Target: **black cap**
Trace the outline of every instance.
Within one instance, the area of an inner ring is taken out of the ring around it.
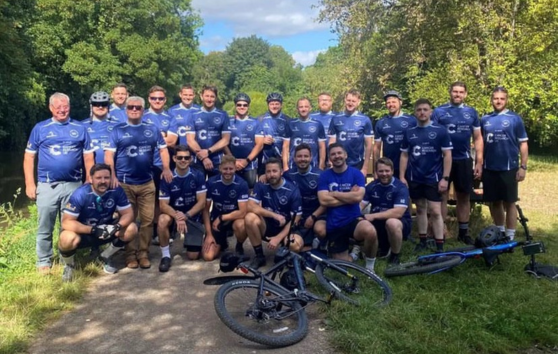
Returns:
[[[387,100],[388,97],[395,97],[399,99],[399,100],[403,100],[401,95],[398,91],[392,90],[388,90],[384,95],[384,101]]]

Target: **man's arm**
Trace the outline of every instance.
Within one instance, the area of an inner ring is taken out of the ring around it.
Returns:
[[[86,153],[83,154],[83,155],[86,176],[86,181],[91,181],[90,171],[93,165],[95,164],[94,155],[93,151]]]
[[[210,211],[212,203],[212,201],[210,200],[206,202],[205,207],[203,211],[202,217],[206,232],[206,237],[210,237],[213,238],[210,216]]]
[[[71,215],[63,212],[62,217],[61,225],[63,230],[70,231],[79,234],[92,234],[93,226],[83,224],[77,220],[77,216]]]
[[[374,161],[376,161],[380,158],[382,145],[382,140],[377,140],[374,142],[373,153],[373,157]]]
[[[338,191],[330,192],[331,197],[332,196],[343,204],[353,204],[360,203],[364,196],[365,192],[365,188],[356,186],[353,186],[349,192],[340,192]]]
[[[124,228],[130,225],[131,224],[135,221],[133,208],[131,206],[127,208],[120,210],[117,211],[120,216],[118,223]]]
[[[104,159],[105,164],[106,164],[110,167],[111,171],[111,177],[112,175],[111,182],[111,188],[115,188],[119,185],[117,177],[115,172],[114,159],[114,151],[110,150],[105,150]]]
[[[324,170],[326,166],[325,164],[326,158],[326,148],[325,141],[320,141],[318,142],[319,148],[319,160],[318,158],[319,168],[323,170]]]
[[[381,212],[365,214],[364,216],[366,219],[371,221],[376,219],[381,220],[386,220],[392,218],[397,219],[401,219],[407,209],[406,207],[395,207]]]
[[[256,200],[249,199],[248,202],[247,211],[250,212],[254,213],[262,217],[267,218],[271,218],[276,219],[278,215],[278,214],[275,213],[262,207],[261,206],[260,202],[254,201]]]
[[[528,144],[527,140],[520,142],[520,164],[523,166],[527,166],[528,160]],[[526,172],[523,168],[519,168],[516,177],[517,181],[523,181],[525,178]]]
[[[400,174],[399,179],[407,185],[407,181],[405,180],[405,176],[408,164],[408,152],[406,151],[401,151],[400,158],[400,164],[399,168]]]
[[[283,167],[284,171],[287,171],[289,168],[289,164],[288,164],[290,156],[290,141],[289,139],[285,139],[283,140],[282,153],[282,157]]]
[[[452,159],[452,153],[451,149],[445,149],[447,150],[443,150],[443,176],[449,176],[451,171]]]
[[[206,203],[206,192],[201,192],[203,193],[197,193],[196,196],[196,203],[187,213],[192,217],[203,211],[205,207]]]
[[[372,156],[373,143],[373,139],[372,137],[368,137],[364,139],[365,145],[364,163],[362,168],[361,171],[365,177],[367,176],[368,172],[368,168],[370,160],[371,154]]]
[[[230,144],[230,133],[222,133],[222,136],[220,140],[209,148],[208,150],[208,154],[210,153],[209,150],[213,153],[214,153],[223,149]]]
[[[202,150],[197,141],[196,140],[196,136],[195,132],[187,132],[186,135],[187,144],[191,151],[195,154],[196,154]]]
[[[164,137],[167,147],[171,147],[171,148],[175,146],[177,141],[178,141],[178,135],[177,135],[173,133],[167,133],[166,137],[165,135]]]
[[[167,148],[165,147],[160,149],[159,150],[161,159],[163,167],[162,175],[165,180],[169,183],[172,181],[172,173],[169,166],[170,166],[170,156]],[[160,176],[153,176],[156,178],[160,178]]]
[[[245,216],[247,212],[247,201],[243,201],[245,202],[238,202],[238,207],[239,209],[226,214],[223,214],[221,218],[223,222],[230,221],[234,221],[238,219],[243,219]]]
[[[36,200],[36,186],[34,174],[34,163],[36,154],[27,152],[24,152],[24,159],[23,164],[26,192],[27,197],[32,200]]]
[[[320,202],[321,205],[327,208],[328,207],[335,207],[340,206],[345,204],[342,202],[332,196],[331,197],[331,192],[324,190],[320,191],[318,191],[318,198]]]
[[[480,128],[473,130],[473,134],[475,153],[475,162],[474,177],[478,179],[482,177],[482,167],[484,159],[483,152],[484,154],[483,148],[484,150],[484,143]]]

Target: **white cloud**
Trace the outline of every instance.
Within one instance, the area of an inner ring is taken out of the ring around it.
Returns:
[[[279,0],[273,1],[265,0],[192,0],[192,7],[199,11],[205,21],[226,21],[231,23],[234,37],[242,37],[254,34],[269,37],[280,37],[327,29],[330,25],[316,22],[319,10],[311,6],[317,4],[319,0]]]
[[[327,51],[324,49],[320,50],[310,51],[305,52],[299,51],[292,53],[292,56],[294,60],[304,66],[306,66],[314,64],[318,55]]]
[[[216,49],[224,48],[230,40],[221,36],[213,36],[209,38],[201,38],[200,41],[200,46],[203,47],[207,48]]]

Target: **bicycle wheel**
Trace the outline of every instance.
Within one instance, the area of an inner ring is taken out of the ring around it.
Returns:
[[[215,295],[214,302],[215,309],[222,322],[234,332],[247,339],[271,347],[282,347],[294,344],[302,340],[307,335],[308,327],[306,312],[297,301],[285,301],[284,298],[290,294],[264,283],[262,296],[258,299],[260,280],[236,280],[221,286]]]
[[[388,284],[375,274],[356,264],[342,260],[328,260],[317,264],[315,272],[318,281],[326,290],[335,292],[335,296],[343,300],[356,305],[360,305],[364,302],[371,302],[376,306],[382,306],[386,305],[391,301],[392,293]]]
[[[428,258],[393,266],[387,268],[384,273],[386,277],[393,277],[435,272],[451,268],[459,265],[462,261],[462,257],[455,255],[439,255],[441,256]]]

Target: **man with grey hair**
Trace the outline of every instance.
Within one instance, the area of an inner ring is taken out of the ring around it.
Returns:
[[[84,165],[88,181],[90,179],[89,172],[94,163],[93,151],[90,138],[85,127],[80,123],[70,118],[70,100],[68,96],[62,93],[54,93],[49,100],[49,107],[52,117],[35,125],[30,135],[25,152],[23,165],[26,189],[26,195],[32,200],[36,200],[38,211],[38,227],[36,245],[38,271],[44,275],[49,274],[52,263],[53,249],[53,231],[56,220],[74,190],[82,184]],[[38,185],[35,181],[35,158],[38,154]]]
[[[152,233],[155,203],[155,187],[153,178],[160,178],[161,176],[153,176],[152,171],[154,153],[158,148],[162,161],[162,177],[168,182],[172,182],[172,174],[169,167],[169,155],[165,141],[160,131],[155,125],[142,122],[145,104],[145,99],[134,95],[126,100],[126,111],[128,119],[126,123],[116,126],[111,133],[108,145],[105,149],[105,163],[111,166],[112,174],[111,188],[116,188],[119,184],[123,188],[133,208],[135,217],[139,216],[140,220],[139,247],[134,241],[126,245],[126,264],[128,268],[151,268],[148,251]]]

